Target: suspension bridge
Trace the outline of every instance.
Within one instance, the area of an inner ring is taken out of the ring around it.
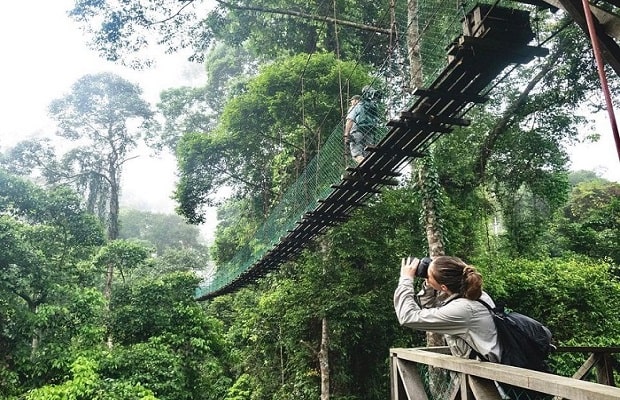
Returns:
[[[479,4],[462,17],[455,18],[451,26],[460,27],[462,33],[445,46],[444,61],[445,67],[438,72],[426,88],[419,88],[413,93],[416,97],[412,104],[377,129],[373,145],[367,147],[368,154],[360,164],[354,167],[343,168],[342,124],[336,126],[319,153],[307,166],[295,183],[289,187],[255,236],[258,245],[252,250],[240,251],[228,265],[217,269],[215,275],[208,278],[195,289],[195,300],[205,300],[234,291],[255,281],[285,262],[297,257],[310,242],[330,228],[348,220],[354,210],[385,188],[397,184],[397,179],[404,167],[414,159],[425,154],[434,141],[458,127],[469,125],[465,115],[472,106],[487,101],[487,88],[510,65],[526,63],[537,57],[546,55],[547,49],[529,45],[534,38],[528,11],[502,7],[490,4]]]

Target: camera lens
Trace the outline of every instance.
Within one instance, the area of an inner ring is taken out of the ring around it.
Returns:
[[[423,257],[420,261],[416,270],[415,276],[422,278],[428,278],[428,269],[430,264],[432,260],[428,257]]]

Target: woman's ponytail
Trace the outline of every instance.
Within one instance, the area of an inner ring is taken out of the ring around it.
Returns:
[[[468,299],[477,300],[482,295],[482,284],[483,282],[481,274],[476,269],[476,268],[465,263],[460,258],[447,256],[440,256],[433,259],[433,278],[440,284],[444,285],[453,293],[457,293]]]
[[[479,299],[482,293],[482,284],[483,282],[481,274],[472,266],[468,266],[463,269],[462,278],[463,282],[462,287],[462,291],[461,295],[466,298],[471,300],[475,300]]]

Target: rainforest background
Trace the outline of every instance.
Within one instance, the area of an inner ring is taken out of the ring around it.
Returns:
[[[495,84],[488,102],[467,112],[472,123],[442,137],[402,175],[398,185],[376,196],[344,223],[329,230],[298,257],[251,285],[233,293],[197,303],[193,290],[219,268],[230,268],[237,253],[256,251],[254,235],[283,194],[341,124],[348,98],[369,84],[381,90],[387,118],[410,100],[417,79],[430,80],[433,69],[416,70],[405,37],[391,33],[411,27],[411,3],[320,1],[294,5],[276,0],[227,3],[159,1],[147,3],[126,1],[115,8],[107,2],[76,1],[69,15],[85,27],[85,38],[108,59],[146,68],[139,49],[154,40],[170,49],[192,48],[192,61],[204,64],[207,78],[202,86],[171,88],[162,92],[155,106],[146,101],[139,85],[113,73],[86,74],[48,106],[56,125],[48,135],[22,141],[1,151],[0,173],[0,397],[7,399],[316,399],[383,399],[389,396],[389,348],[426,345],[425,335],[399,327],[391,303],[402,257],[440,251],[463,258],[484,273],[486,290],[496,299],[547,324],[559,345],[609,346],[620,340],[620,183],[606,180],[591,171],[570,171],[566,148],[585,137],[609,133],[592,131],[590,117],[602,108],[600,87],[587,37],[560,12],[532,10],[540,38],[550,54],[511,71]],[[176,156],[178,179],[173,196],[177,206],[177,216],[121,208],[122,172],[135,155],[147,147],[154,152],[170,152]],[[218,222],[213,243],[202,243],[196,224],[206,221],[208,207],[217,207]],[[553,355],[553,369],[569,377],[584,360],[575,356]],[[423,6],[452,15],[470,7],[428,1]],[[422,56],[445,58],[443,44],[420,43]],[[608,70],[612,94],[618,94],[618,77]],[[434,19],[433,29],[441,30],[441,20]]]

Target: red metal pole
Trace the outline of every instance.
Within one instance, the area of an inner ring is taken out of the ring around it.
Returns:
[[[617,153],[620,161],[620,138],[614,112],[606,76],[604,69],[604,66],[598,41],[594,26],[594,22],[588,0],[582,0],[584,11],[589,33],[593,48],[595,59],[596,60],[598,73],[605,99],[615,142]]]

